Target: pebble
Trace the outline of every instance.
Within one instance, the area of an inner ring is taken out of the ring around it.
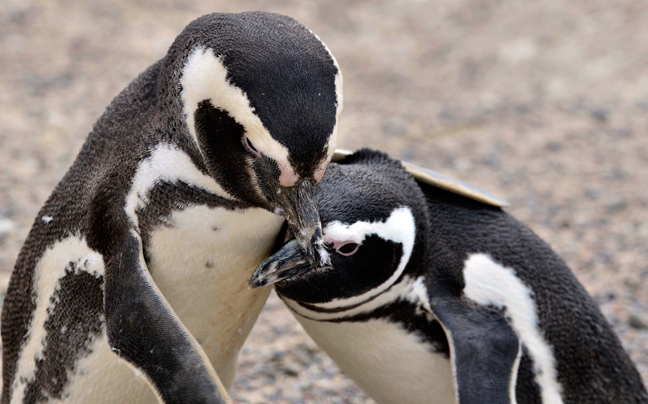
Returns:
[[[11,231],[15,228],[15,224],[12,220],[5,218],[0,218],[0,241],[9,235]]]
[[[638,329],[648,329],[648,313],[644,312],[634,311],[629,314],[628,320],[628,324],[632,327]]]

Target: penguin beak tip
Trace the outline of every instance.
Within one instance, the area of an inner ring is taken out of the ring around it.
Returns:
[[[312,267],[305,256],[304,252],[299,243],[295,240],[291,240],[275,254],[264,261],[257,267],[249,281],[250,287],[257,288],[267,286],[292,278],[299,276],[309,271]]]

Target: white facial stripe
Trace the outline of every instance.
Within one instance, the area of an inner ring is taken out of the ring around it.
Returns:
[[[409,295],[414,287],[414,281],[410,278],[405,276],[402,281],[394,285],[387,291],[379,295],[375,298],[361,305],[357,306],[345,311],[331,313],[314,311],[302,306],[297,302],[282,296],[282,298],[288,307],[297,314],[308,319],[319,321],[323,321],[353,316],[358,314],[370,312],[376,309]]]
[[[328,224],[324,231],[324,240],[351,241],[361,244],[368,235],[376,235],[385,240],[404,244],[403,249],[403,255],[407,258],[409,258],[408,252],[411,253],[415,235],[415,225],[413,216],[410,209],[406,207],[399,207],[393,211],[387,219],[383,222],[374,222],[358,221],[350,225],[338,221],[334,221]]]
[[[337,101],[336,108],[336,123],[340,121],[344,101],[343,98],[343,77],[338,65],[338,73],[335,78],[336,96]],[[337,138],[337,124],[331,137]],[[333,147],[329,147],[329,150],[334,150],[336,145],[337,144],[333,143]],[[335,62],[335,63],[337,67],[337,62]]]
[[[176,183],[181,180],[192,186],[200,188],[224,198],[235,200],[213,178],[200,172],[193,163],[188,155],[173,145],[161,143],[156,146],[150,157],[140,162],[133,180],[132,186],[127,196],[125,210],[129,218],[137,225],[137,217],[135,211],[149,204],[148,196],[151,189],[160,182]]]
[[[413,248],[415,236],[415,225],[413,215],[408,207],[401,207],[394,210],[385,222],[369,222],[359,221],[349,225],[344,224],[338,221],[334,221],[327,225],[324,231],[324,241],[350,241],[361,245],[366,236],[374,234],[385,240],[402,244],[403,252],[398,267],[387,280],[378,286],[360,295],[342,299],[335,299],[327,303],[312,304],[315,306],[328,309],[348,306],[358,304],[386,291],[400,277],[408,262]]]
[[[194,115],[199,103],[204,100],[210,100],[213,106],[223,109],[245,128],[246,134],[256,149],[265,155],[277,161],[279,165],[283,165],[287,176],[296,175],[288,160],[288,149],[272,137],[252,108],[246,94],[240,89],[227,81],[227,71],[222,62],[222,57],[215,56],[212,49],[197,47],[189,56],[183,69],[181,78],[183,110],[188,128],[195,141],[199,145],[194,124]]]
[[[328,148],[328,159],[330,160],[332,157],[336,147],[337,147],[338,129],[338,124],[340,121],[341,115],[343,108],[343,77],[341,71],[338,66],[338,73],[335,78],[336,96],[337,101],[336,108],[336,124],[331,135],[329,139]],[[337,67],[337,61],[336,64]]]
[[[534,371],[536,375],[536,381],[540,387],[543,403],[562,403],[561,392],[562,388],[557,379],[555,360],[552,349],[544,339],[538,325],[538,320],[535,303],[532,297],[532,292],[516,275],[514,270],[500,265],[484,254],[473,254],[465,261],[464,274],[466,285],[464,290],[465,296],[482,305],[493,305],[500,308],[505,308],[514,329],[527,349],[534,363]]]
[[[104,264],[101,255],[90,249],[85,240],[77,236],[70,236],[48,248],[38,262],[35,268],[34,275],[33,295],[37,297],[36,304],[30,326],[31,331],[21,351],[16,370],[16,375],[13,386],[13,393],[11,403],[19,403],[23,401],[26,386],[34,380],[36,371],[36,360],[43,358],[46,337],[45,324],[56,303],[52,303],[51,300],[60,288],[60,281],[66,274],[71,273],[70,262],[76,262],[73,273],[77,274],[82,271],[87,272],[96,277],[104,276]]]

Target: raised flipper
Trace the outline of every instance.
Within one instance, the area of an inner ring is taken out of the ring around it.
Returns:
[[[430,307],[445,331],[449,344],[456,393],[459,404],[516,404],[515,388],[521,349],[521,345],[517,336],[502,314],[498,311],[453,297],[430,298]]]
[[[500,207],[508,206],[507,202],[495,196],[472,185],[446,176],[432,170],[426,169],[405,161],[400,161],[403,166],[417,181],[431,185],[445,190],[477,201],[489,205]],[[336,149],[332,161],[339,161],[354,152],[342,149]]]
[[[105,306],[108,341],[114,353],[142,372],[162,403],[231,403],[229,396],[204,352],[193,336],[188,332],[155,284],[147,268],[143,257],[140,237],[134,230],[130,230],[115,245],[114,252],[106,260],[105,283]]]

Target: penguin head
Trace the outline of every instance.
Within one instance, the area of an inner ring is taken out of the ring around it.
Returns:
[[[180,103],[176,109],[185,132],[197,149],[205,168],[231,196],[249,205],[261,207],[284,215],[312,263],[319,263],[322,251],[320,222],[314,199],[314,188],[321,180],[334,152],[337,139],[337,124],[342,108],[342,76],[335,59],[323,43],[308,29],[290,17],[265,12],[252,12],[237,14],[213,14],[202,17],[189,24],[171,47],[164,68],[172,84],[168,89]]]
[[[284,296],[295,301],[308,304],[335,303],[337,308],[359,304],[365,299],[370,299],[387,290],[405,275],[415,276],[425,258],[426,231],[428,226],[426,202],[418,185],[399,163],[382,153],[364,149],[348,157],[339,164],[332,164],[327,175],[318,189],[316,198],[322,221],[326,251],[330,254],[330,265],[317,268],[310,266],[294,240],[287,243],[274,255],[261,264],[251,279],[250,284],[257,287],[275,283],[278,291]]]

